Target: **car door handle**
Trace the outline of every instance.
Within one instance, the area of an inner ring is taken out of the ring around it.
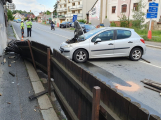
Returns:
[[[131,41],[127,42],[130,43],[134,43]]]
[[[109,43],[111,44],[107,44],[110,45],[115,45],[113,43]]]

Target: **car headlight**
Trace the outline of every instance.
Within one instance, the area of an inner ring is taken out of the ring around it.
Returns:
[[[73,46],[71,45],[68,45],[64,46],[64,48],[68,48]]]

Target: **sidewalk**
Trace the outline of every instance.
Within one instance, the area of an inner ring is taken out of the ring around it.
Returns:
[[[29,101],[28,97],[34,93],[32,86],[30,82],[30,79],[28,75],[26,67],[23,60],[19,55],[12,53],[3,56],[5,59],[6,57],[6,62],[3,66],[3,64],[0,64],[0,120],[43,120],[40,110],[38,109],[39,107],[37,99],[33,101]],[[12,39],[16,39],[13,32],[12,27],[11,28],[9,24],[8,28],[7,26],[8,40]],[[8,67],[8,61],[11,62],[16,61],[13,63],[11,63],[11,67]],[[17,58],[8,59],[9,56],[14,56]],[[15,74],[15,77],[14,77],[8,73],[11,72]],[[4,61],[3,60],[3,59],[4,58],[0,57],[0,62]]]
[[[157,42],[145,41],[146,46],[151,47],[157,48],[161,49],[161,43],[159,42]]]

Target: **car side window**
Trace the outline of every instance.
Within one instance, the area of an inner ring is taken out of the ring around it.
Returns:
[[[130,37],[131,35],[131,31],[127,30],[117,30],[117,39],[125,39]]]
[[[106,41],[113,40],[114,32],[114,30],[109,30],[104,32],[103,32],[94,37],[91,42],[95,42],[98,37],[99,39],[100,37],[101,41]]]

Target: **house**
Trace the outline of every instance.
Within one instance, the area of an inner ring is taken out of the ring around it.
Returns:
[[[73,17],[73,15],[77,15],[77,19],[79,20],[80,19],[85,19],[86,21],[87,17],[87,14],[90,9],[97,0],[59,0],[58,3],[57,11],[58,13],[58,22],[61,23],[64,21],[72,21]]]
[[[105,18],[109,19],[109,21],[113,21],[118,25],[120,24],[119,20],[119,16],[120,18],[121,14],[125,14],[127,18],[128,16],[130,20],[133,20],[133,14],[134,14],[133,10],[137,10],[137,7],[140,0],[97,0],[97,1],[94,6],[93,6],[89,12],[90,16],[89,14],[89,22],[93,19],[95,19],[95,16],[99,16],[96,18],[101,22],[99,23],[103,23],[103,22]],[[155,0],[156,3],[160,3],[159,5],[158,16],[156,19],[152,19],[158,23],[161,15],[161,0]],[[149,6],[149,2],[152,2],[152,0],[143,0],[144,5],[145,3],[145,7],[146,8],[142,9],[144,13],[147,13],[148,11]],[[147,19],[145,15],[145,23],[146,23],[151,19]]]
[[[24,20],[25,18],[25,16],[19,13],[17,13],[13,15],[15,17],[14,20],[19,20],[17,19]]]

